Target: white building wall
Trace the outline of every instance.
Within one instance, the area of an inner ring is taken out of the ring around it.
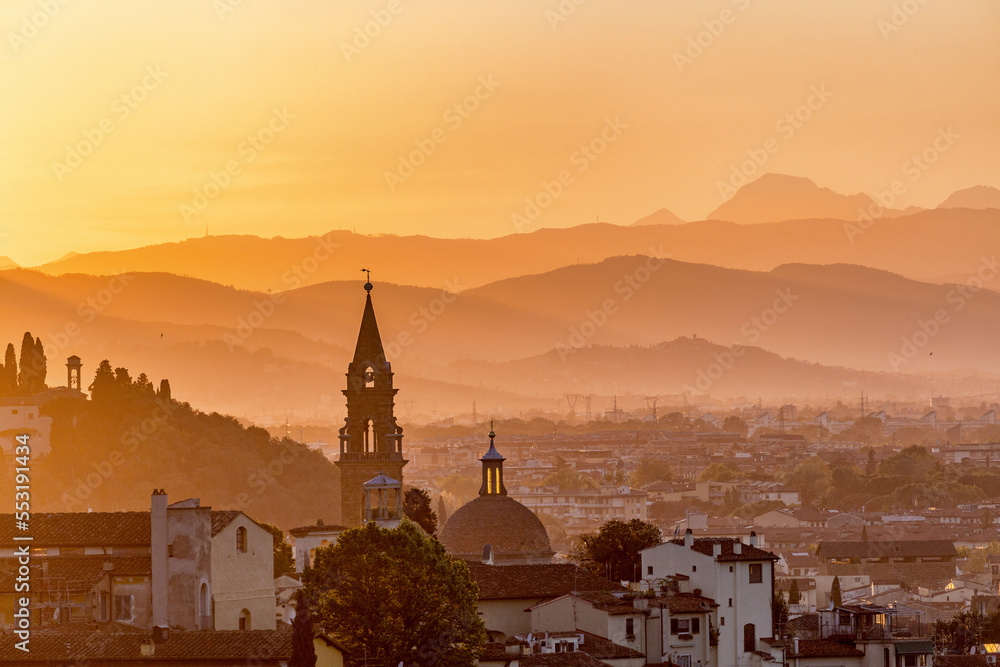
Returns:
[[[219,630],[238,630],[241,610],[246,609],[251,613],[251,629],[275,629],[277,612],[273,571],[273,538],[271,533],[259,526],[248,517],[241,514],[212,538],[211,557],[212,561],[210,586],[214,607],[214,629]],[[247,530],[247,547],[245,553],[237,553],[237,531],[241,526]]]

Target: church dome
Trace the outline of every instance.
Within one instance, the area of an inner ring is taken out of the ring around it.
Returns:
[[[440,533],[439,539],[450,554],[466,560],[483,561],[485,546],[490,545],[494,564],[528,564],[549,563],[554,555],[545,529],[539,518],[525,506],[509,497],[503,482],[503,458],[496,449],[493,442],[495,435],[491,425],[489,450],[481,457],[483,481],[479,497],[459,508],[448,520]]]
[[[525,506],[506,495],[485,495],[477,498],[458,509],[447,521],[440,534],[440,540],[448,552],[455,556],[467,560],[482,561],[486,544],[491,545],[494,563],[527,564],[550,563],[553,553],[545,528],[537,516]]]

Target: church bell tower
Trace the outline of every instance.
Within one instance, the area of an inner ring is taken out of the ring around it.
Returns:
[[[393,388],[391,364],[386,360],[377,325],[371,298],[372,285],[369,280],[364,286],[367,294],[359,335],[353,360],[348,366],[346,396],[347,412],[346,423],[339,431],[340,455],[336,463],[341,473],[341,523],[348,527],[358,527],[362,524],[364,505],[364,484],[382,473],[401,482],[403,467],[407,463],[402,454],[402,428],[397,425],[393,412],[395,395],[398,390]]]

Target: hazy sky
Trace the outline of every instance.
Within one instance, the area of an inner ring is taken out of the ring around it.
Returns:
[[[562,0],[504,2],[424,0],[361,1],[151,0],[6,0],[0,7],[0,253],[26,265],[49,261],[71,251],[126,248],[211,233],[301,236],[346,227],[362,232],[486,237],[600,220],[625,224],[665,206],[687,220],[700,219],[721,203],[718,183],[770,138],[778,144],[759,170],[802,175],[842,193],[873,192],[902,177],[908,186],[898,205],[935,206],[954,190],[976,184],[1000,186],[1000,4],[993,0],[810,1]],[[904,176],[908,159],[932,147],[940,129],[958,137],[935,163]],[[544,181],[557,196],[534,213],[524,201],[545,194]],[[428,155],[416,154],[412,173],[399,165],[420,143]],[[517,227],[514,214],[536,218]]]

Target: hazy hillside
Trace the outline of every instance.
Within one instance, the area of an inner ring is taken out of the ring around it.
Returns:
[[[584,364],[576,374],[561,366],[551,382],[524,384],[492,364],[556,354],[569,360],[577,349],[593,345],[647,346],[693,334],[716,343],[756,346],[780,356],[813,363],[882,372],[959,374],[1000,372],[1000,353],[992,333],[1000,324],[1000,293],[915,282],[899,275],[852,265],[785,265],[764,273],[641,256],[623,256],[500,281],[454,295],[446,291],[377,282],[373,293],[382,336],[404,401],[415,418],[470,409],[473,396],[486,408],[520,409],[587,383],[611,381],[610,391],[661,392],[630,374],[588,375],[594,369]],[[335,423],[343,419],[343,377],[355,343],[365,296],[359,280],[327,283],[270,295],[162,273],[106,277],[67,275],[55,277],[27,270],[0,271],[0,291],[8,308],[22,316],[0,320],[0,340],[18,341],[25,328],[44,340],[49,358],[49,384],[62,384],[64,357],[75,353],[83,358],[87,375],[98,360],[112,355],[127,367],[145,368],[152,377],[171,377],[176,391],[197,405],[255,419],[280,420],[287,410]],[[944,325],[930,324],[938,310]]]
[[[427,237],[364,236],[342,231],[330,232],[325,243],[338,245],[329,256],[316,238],[293,239],[226,236],[204,238],[125,251],[82,254],[40,267],[49,274],[79,273],[105,275],[128,271],[167,272],[258,291],[280,291],[337,280],[358,280],[361,266],[372,269],[375,281],[440,289],[463,289],[525,274],[540,273],[579,263],[594,263],[613,256],[661,253],[676,260],[711,264],[733,268],[766,271],[787,263],[851,263],[893,271],[923,281],[973,272],[986,249],[1000,247],[1000,210],[939,209],[891,219],[856,222],[856,214],[847,220],[813,219],[747,225],[715,220],[680,224],[646,224],[625,227],[602,223],[562,229],[546,229],[494,239],[440,239]],[[319,262],[314,253],[329,259]]]
[[[992,333],[1000,324],[1000,294],[986,290],[964,297],[954,287],[919,283],[891,273],[849,265],[814,266],[786,265],[769,272],[748,272],[665,260],[658,270],[643,275],[643,268],[656,261],[645,257],[619,257],[594,265],[571,266],[543,275],[514,278],[471,290],[470,294],[563,319],[582,332],[586,320],[607,320],[584,339],[588,343],[649,345],[692,333],[716,342],[759,345],[778,354],[819,363],[883,371],[892,371],[890,353],[901,354],[903,337],[912,338],[923,322],[942,309],[948,320],[914,359],[898,369],[906,371],[934,371],[975,368],[990,372],[1000,371],[1000,349],[992,343]],[[569,344],[572,333],[568,327],[560,338],[549,344]],[[587,316],[597,310],[614,311],[607,318]],[[628,287],[630,278],[639,288]]]
[[[808,178],[768,173],[740,188],[732,197],[709,214],[707,218],[748,224],[791,220],[820,219],[856,220],[859,216],[859,210],[867,212],[874,202],[868,194],[842,195],[828,188],[819,187]],[[889,208],[881,212],[881,216],[892,217],[920,210],[915,208],[904,211]]]
[[[631,226],[638,226],[664,224],[672,225],[677,224],[685,224],[685,221],[680,218],[666,208],[662,208],[657,211],[634,222]]]
[[[1000,189],[982,185],[956,191],[937,207],[941,209],[958,208],[981,209],[989,208],[1000,209]]]
[[[553,351],[535,357],[498,364],[466,361],[452,364],[467,374],[478,374],[518,391],[557,394],[561,392],[606,395],[614,391],[669,396],[687,393],[689,400],[710,394],[713,398],[802,397],[816,398],[852,396],[862,389],[874,395],[887,395],[915,391],[931,391],[931,380],[898,374],[861,372],[846,368],[825,366],[781,357],[758,347],[731,348],[700,338],[681,337],[672,341],[649,346],[614,347],[610,346],[591,346],[566,354]]]

